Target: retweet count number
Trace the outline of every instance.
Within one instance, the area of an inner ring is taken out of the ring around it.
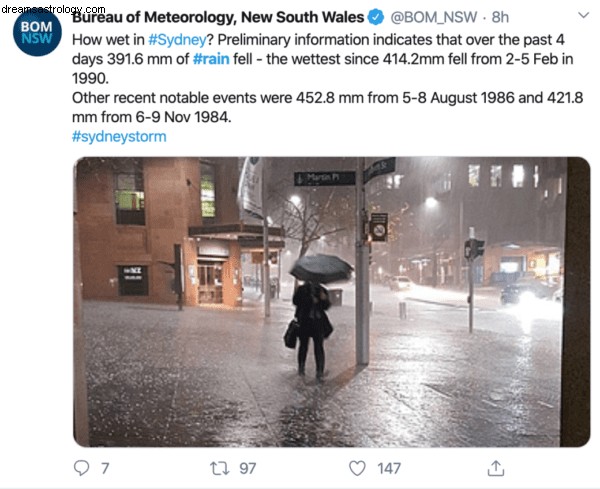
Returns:
[[[257,464],[253,462],[245,463],[245,462],[240,464],[240,471],[241,475],[252,474],[256,465]]]

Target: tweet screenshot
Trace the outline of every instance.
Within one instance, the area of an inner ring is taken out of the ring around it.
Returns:
[[[599,260],[594,258],[591,187],[599,187],[599,7],[593,1],[289,1],[30,1],[4,0],[0,17],[2,77],[2,318],[0,330],[0,489],[211,489],[480,488],[599,489],[599,338],[591,333],[591,316],[599,307],[592,297]]]

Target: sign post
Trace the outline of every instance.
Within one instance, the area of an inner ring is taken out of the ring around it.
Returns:
[[[264,305],[264,314],[265,318],[269,318],[271,314],[271,284],[270,275],[269,252],[269,236],[266,197],[267,188],[265,175],[266,175],[264,162],[261,169],[262,173],[262,206],[263,228],[263,283]]]
[[[270,317],[270,280],[269,257],[269,240],[268,221],[266,203],[266,175],[265,168],[266,162],[264,158],[256,157],[247,157],[244,162],[238,186],[238,203],[241,209],[253,217],[262,220],[263,230],[263,281],[264,305],[264,314],[266,318]]]
[[[359,158],[357,163],[356,200],[356,216],[355,271],[356,275],[355,292],[356,354],[356,365],[369,365],[369,330],[370,326],[369,303],[369,251],[367,241],[367,215],[365,197],[364,178],[365,158]]]
[[[183,311],[183,303],[184,299],[183,295],[185,290],[185,284],[183,262],[182,249],[181,244],[174,244],[174,287],[177,298],[178,309]]]
[[[468,263],[468,271],[469,293],[468,297],[469,311],[469,333],[473,333],[473,321],[474,299],[474,280],[473,263],[476,258],[484,254],[484,249],[485,241],[475,239],[474,234],[474,227],[469,227],[469,239],[464,242],[464,256]]]

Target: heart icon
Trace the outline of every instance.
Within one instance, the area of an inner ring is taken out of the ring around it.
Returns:
[[[356,476],[360,476],[364,471],[366,467],[366,463],[365,462],[361,460],[362,461],[351,461],[349,465],[349,467],[352,473]]]

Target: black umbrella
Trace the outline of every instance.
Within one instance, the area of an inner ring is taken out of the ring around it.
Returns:
[[[350,279],[353,268],[348,263],[336,256],[330,255],[319,254],[311,256],[303,256],[296,261],[289,273],[300,280],[326,284],[337,281],[341,281]]]

